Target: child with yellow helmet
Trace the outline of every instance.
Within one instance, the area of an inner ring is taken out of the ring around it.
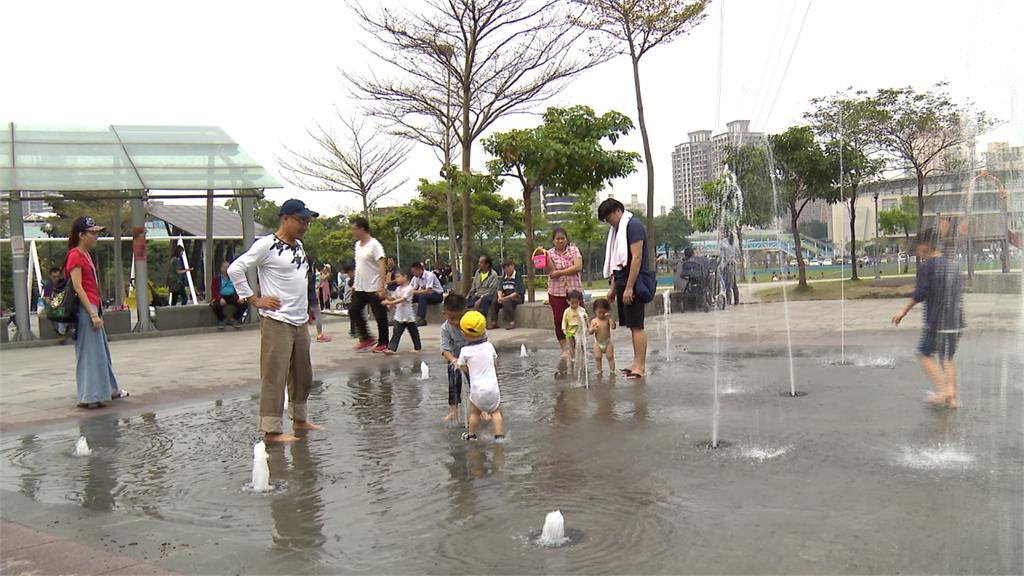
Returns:
[[[468,429],[463,438],[471,442],[477,440],[477,432],[481,419],[493,421],[495,441],[504,441],[503,419],[500,409],[500,393],[495,366],[497,354],[493,346],[486,338],[486,319],[479,311],[471,310],[463,315],[460,321],[460,328],[466,339],[466,343],[462,348],[456,363],[459,368],[468,373],[471,384],[469,397],[470,403],[470,413]]]

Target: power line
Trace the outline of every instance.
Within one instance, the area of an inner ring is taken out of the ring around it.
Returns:
[[[764,118],[764,124],[766,124],[772,113],[783,86],[802,34],[813,0],[809,0],[799,28],[791,51],[777,90],[775,96],[772,101],[772,104]]]

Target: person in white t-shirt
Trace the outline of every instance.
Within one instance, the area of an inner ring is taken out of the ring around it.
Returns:
[[[236,290],[240,302],[248,301],[258,309],[261,319],[260,366],[261,386],[258,428],[266,442],[288,442],[299,440],[297,436],[283,433],[283,406],[286,386],[290,401],[288,411],[295,431],[322,429],[307,420],[306,404],[312,385],[312,370],[309,351],[310,339],[307,326],[311,303],[316,302],[315,291],[310,289],[310,264],[301,242],[311,220],[320,214],[307,209],[302,200],[290,199],[279,210],[280,222],[278,229],[274,234],[260,238],[228,267],[228,275]],[[255,295],[248,282],[246,271],[255,267],[258,276],[260,295]]]
[[[496,352],[493,346],[486,338],[486,319],[479,311],[471,310],[463,315],[459,324],[466,341],[456,361],[456,365],[469,375],[470,389],[470,413],[468,429],[463,438],[468,441],[476,441],[478,428],[481,420],[493,422],[495,440],[500,442],[505,439],[502,415],[500,409],[500,392],[495,368]]]
[[[387,298],[385,252],[381,243],[371,236],[369,222],[363,216],[351,219],[352,234],[355,239],[355,270],[350,314],[359,341],[355,348],[358,352],[372,348],[374,353],[383,353],[389,349],[388,324],[387,310],[383,303]],[[377,323],[378,333],[376,339],[369,333],[364,311],[368,305]]]
[[[408,330],[414,346],[414,350],[418,352],[422,349],[420,337],[412,302],[414,289],[410,282],[409,273],[399,270],[395,272],[396,286],[391,298],[385,301],[384,304],[394,309],[394,332],[390,339],[389,349],[386,354],[391,355],[396,353],[403,333]]]

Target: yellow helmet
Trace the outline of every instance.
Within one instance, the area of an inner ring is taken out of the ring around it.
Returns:
[[[477,339],[483,337],[486,333],[486,320],[483,314],[476,310],[472,310],[463,315],[460,322],[460,327],[463,333],[470,338]]]

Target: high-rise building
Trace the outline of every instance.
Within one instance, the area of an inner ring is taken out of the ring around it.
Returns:
[[[556,189],[548,187],[542,187],[539,196],[541,201],[543,213],[547,222],[551,224],[566,224],[571,218],[572,205],[576,202],[578,196],[574,193],[566,193]]]
[[[674,206],[679,206],[688,218],[692,218],[694,210],[704,204],[704,195],[701,189],[703,184],[718,177],[724,164],[729,147],[753,145],[762,143],[765,137],[763,133],[749,131],[749,120],[735,120],[726,124],[727,131],[713,136],[711,130],[699,130],[688,133],[689,141],[676,146],[672,154],[673,188]]]
[[[630,202],[625,205],[625,208],[634,214],[639,214],[646,217],[647,207],[647,203],[640,202],[638,194],[634,193],[631,196]]]

